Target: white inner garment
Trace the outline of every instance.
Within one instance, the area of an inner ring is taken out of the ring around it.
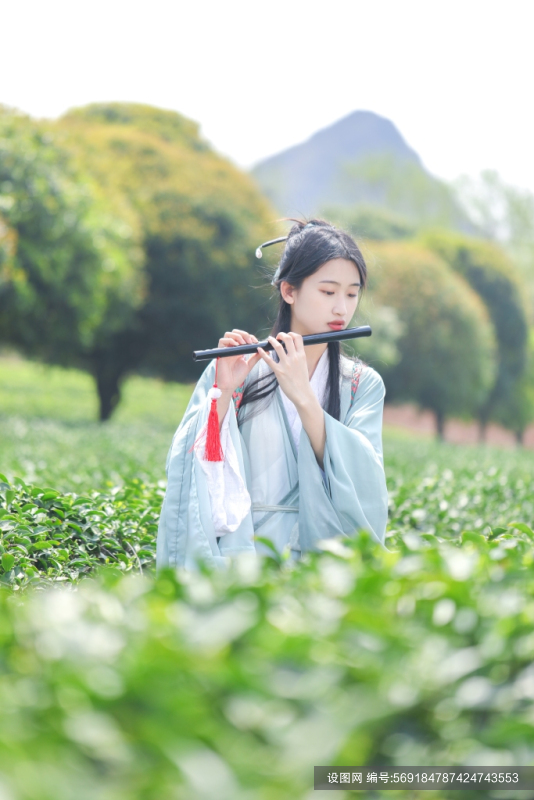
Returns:
[[[329,365],[328,354],[328,349],[327,347],[318,362],[310,380],[310,385],[322,408],[323,406],[327,389]],[[300,436],[302,428],[302,422],[295,405],[287,397],[281,389],[280,390],[286,414],[295,446],[298,452]]]
[[[207,425],[205,425],[194,446],[195,454],[206,477],[210,496],[213,524],[218,536],[236,530],[250,509],[251,499],[244,480],[241,474],[237,454],[229,432],[229,414],[235,412],[231,403],[222,424],[220,432],[221,445],[224,455],[224,461],[216,462],[203,460],[206,441]],[[212,402],[208,396],[208,403]]]
[[[263,446],[255,459],[256,471],[251,477],[250,493],[240,472],[237,454],[229,430],[229,415],[235,411],[231,403],[221,426],[220,435],[224,462],[206,462],[203,457],[206,439],[206,424],[198,437],[194,448],[196,456],[206,477],[210,496],[213,523],[217,537],[236,530],[251,507],[277,504],[297,479],[297,467],[292,456],[288,462],[288,455],[284,447],[283,421],[276,402],[272,402],[264,411],[253,420],[253,427],[260,426],[263,434],[268,430],[269,436],[258,436],[257,441],[263,440]],[[327,348],[317,363],[310,381],[311,388],[322,407],[327,390],[329,362]],[[282,399],[295,447],[298,452],[302,423],[296,407],[280,389]],[[264,512],[254,512],[254,523],[262,516]],[[212,402],[208,396],[207,403]]]

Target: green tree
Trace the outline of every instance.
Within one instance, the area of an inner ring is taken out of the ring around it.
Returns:
[[[500,243],[512,259],[516,268],[521,274],[528,296],[528,308],[530,323],[534,321],[534,195],[531,191],[508,184],[493,170],[485,170],[476,178],[464,176],[455,183],[456,193],[459,201],[483,237]]]
[[[529,341],[526,368],[516,383],[513,391],[506,404],[500,406],[496,414],[496,420],[510,430],[514,432],[518,445],[523,445],[524,435],[528,425],[534,422],[534,332],[531,328],[529,335]]]
[[[391,154],[377,154],[346,165],[336,183],[341,204],[348,205],[366,204],[375,207],[382,207],[395,214],[400,215],[413,225],[419,226],[438,225],[461,230],[472,231],[474,226],[459,201],[453,188],[430,174],[419,164],[413,161],[400,160]]]
[[[175,113],[138,105],[116,103],[75,110],[56,122],[37,123],[22,115],[4,110],[0,118],[0,338],[33,357],[54,363],[76,365],[94,375],[100,402],[100,419],[108,419],[119,402],[122,381],[128,373],[140,372],[174,380],[194,380],[203,367],[191,361],[192,350],[214,346],[224,331],[235,326],[255,331],[268,317],[270,296],[254,287],[260,282],[253,255],[258,242],[273,234],[272,213],[250,178],[219,156],[200,138],[197,125]]]
[[[115,331],[131,313],[132,307],[141,295],[131,266],[133,257],[119,222],[98,204],[89,184],[72,165],[65,151],[44,126],[8,109],[0,109],[0,116],[0,288],[0,338],[36,358],[60,364],[82,366],[104,330]]]
[[[482,299],[487,308],[494,326],[497,342],[497,370],[493,387],[476,411],[480,427],[480,439],[484,439],[487,424],[491,419],[512,420],[511,415],[506,411],[507,405],[515,403],[517,387],[526,365],[528,334],[528,325],[525,305],[521,296],[521,284],[510,260],[497,244],[446,232],[433,232],[422,237],[423,244],[440,256],[459,274],[464,278]]]
[[[119,401],[121,383],[126,374],[137,371],[171,380],[196,380],[203,366],[192,362],[191,351],[215,346],[219,338],[228,328],[239,327],[255,331],[267,322],[269,311],[269,294],[256,288],[260,282],[253,254],[258,243],[273,232],[273,213],[251,179],[218,155],[201,139],[196,124],[175,113],[136,104],[97,104],[71,112],[56,123],[64,144],[111,199],[114,205],[138,231],[143,253],[142,276],[147,291],[131,322],[103,339],[92,355],[92,370],[98,382],[101,419],[108,418]]]
[[[14,257],[16,250],[16,233],[8,224],[4,216],[0,212],[0,284],[7,279],[8,273],[8,268],[13,270]],[[5,198],[0,195],[0,204]],[[9,200],[6,205],[10,208],[11,204]]]
[[[389,401],[413,401],[435,413],[437,436],[443,439],[445,419],[449,416],[470,414],[480,407],[494,383],[495,340],[493,327],[484,304],[464,279],[457,275],[436,255],[414,243],[375,243],[372,248],[374,278],[369,289],[374,304],[395,308],[403,328],[397,344],[401,356],[398,362],[381,370],[385,380]]]
[[[322,216],[350,232],[354,237],[380,241],[410,238],[416,233],[416,225],[405,217],[380,206],[362,204],[348,207],[340,206],[332,206],[325,209]]]
[[[370,324],[372,328],[373,335],[368,338],[349,340],[344,343],[344,350],[362,359],[380,372],[398,363],[402,357],[399,348],[399,342],[405,327],[400,320],[398,311],[391,306],[378,305],[365,296],[358,312],[358,325]]]

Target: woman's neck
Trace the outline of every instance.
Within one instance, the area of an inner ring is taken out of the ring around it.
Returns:
[[[306,359],[307,361],[309,377],[311,378],[315,370],[320,359],[326,350],[327,348],[327,344],[319,344],[315,345],[310,345],[305,347]]]
[[[321,357],[327,348],[327,344],[319,344],[315,345],[309,345],[305,347],[306,358],[307,362],[309,377],[311,378]],[[301,330],[299,325],[292,318],[290,329],[291,330],[302,335],[306,334]]]

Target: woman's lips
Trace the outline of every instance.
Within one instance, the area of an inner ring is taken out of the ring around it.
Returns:
[[[340,330],[344,328],[344,323],[342,322],[331,322],[327,325],[333,330]]]

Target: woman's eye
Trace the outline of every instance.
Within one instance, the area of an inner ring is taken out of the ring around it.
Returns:
[[[331,291],[324,290],[320,290],[321,292],[322,293],[326,295],[331,296],[335,294],[335,292]],[[358,293],[354,293],[356,294],[348,294],[348,297],[351,298],[356,298],[358,297]]]

